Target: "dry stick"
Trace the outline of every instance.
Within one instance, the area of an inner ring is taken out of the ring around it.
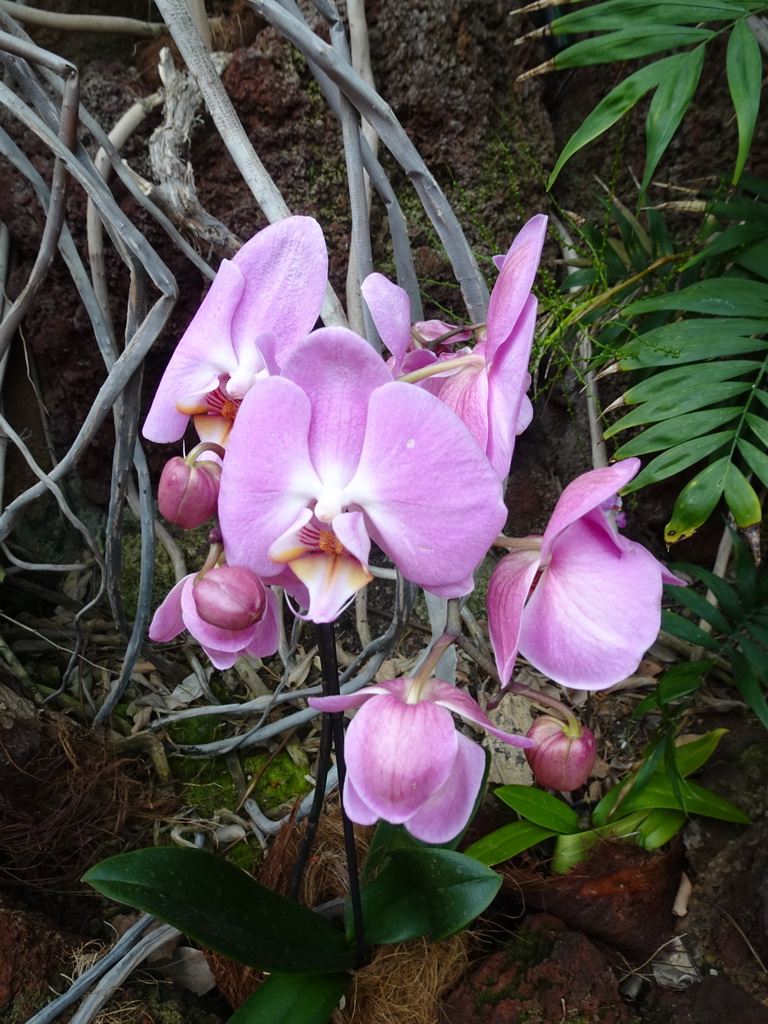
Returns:
[[[450,259],[471,319],[479,321],[485,319],[488,303],[488,290],[474,255],[464,235],[459,222],[436,181],[389,106],[368,84],[325,43],[298,19],[286,11],[274,0],[247,0],[248,4],[272,24],[310,60],[319,66],[354,104],[360,113],[376,130],[381,139],[401,165],[412,183]],[[178,0],[159,0],[161,9]]]
[[[238,117],[183,0],[158,0],[157,4],[188,68],[197,81],[221,138],[257,202],[269,221],[274,222],[289,216],[290,211],[277,188],[255,152]],[[346,319],[342,307],[329,285],[327,289],[321,315],[326,325],[346,325]]]

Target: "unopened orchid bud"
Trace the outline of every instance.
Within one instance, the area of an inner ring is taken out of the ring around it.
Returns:
[[[256,574],[244,567],[225,564],[210,570],[194,583],[192,593],[199,617],[209,624],[227,630],[236,631],[245,629],[261,619],[265,612],[267,599],[264,585]]]
[[[542,715],[536,719],[526,735],[537,743],[534,748],[525,750],[525,756],[536,780],[543,786],[557,790],[569,792],[578,788],[586,782],[594,765],[596,756],[595,737],[591,730],[581,725],[576,719],[566,722],[549,715]]]
[[[185,529],[191,529],[201,525],[216,514],[221,474],[221,465],[209,460],[191,463],[178,456],[171,459],[163,469],[158,489],[158,502],[160,511],[166,520]]]

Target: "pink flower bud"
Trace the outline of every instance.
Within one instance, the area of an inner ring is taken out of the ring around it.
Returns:
[[[258,576],[247,568],[224,564],[209,571],[193,585],[192,594],[199,617],[209,624],[219,628],[234,631],[246,629],[264,616],[267,600],[265,588]]]
[[[542,715],[536,719],[526,735],[536,742],[536,747],[523,751],[536,780],[543,786],[557,790],[571,792],[584,784],[593,768],[596,756],[595,738],[593,733],[574,719],[567,723],[549,715]]]
[[[216,514],[221,473],[221,465],[209,460],[195,463],[191,465],[182,458],[178,456],[171,459],[164,467],[158,489],[158,502],[160,511],[166,520],[185,529],[191,529],[201,525]]]

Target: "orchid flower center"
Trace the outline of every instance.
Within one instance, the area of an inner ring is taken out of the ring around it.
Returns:
[[[298,532],[298,539],[306,548],[308,552],[315,552],[319,551],[334,555],[342,555],[345,551],[344,546],[331,528],[315,526],[311,521],[301,528]]]

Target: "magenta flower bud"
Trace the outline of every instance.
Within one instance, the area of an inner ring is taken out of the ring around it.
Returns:
[[[239,631],[249,627],[260,620],[265,612],[267,599],[265,587],[259,577],[247,568],[225,564],[209,571],[193,584],[192,593],[197,612],[201,619],[213,626],[230,631]]]
[[[549,715],[542,715],[536,719],[526,735],[536,743],[535,747],[524,751],[529,765],[537,781],[543,786],[557,790],[569,792],[578,788],[585,783],[594,765],[596,757],[595,737],[591,730],[581,725],[576,719],[566,722]]]
[[[207,460],[191,464],[178,456],[171,459],[163,469],[158,489],[158,502],[160,511],[166,520],[185,529],[191,529],[201,525],[214,516],[217,508],[221,471],[220,464]]]

